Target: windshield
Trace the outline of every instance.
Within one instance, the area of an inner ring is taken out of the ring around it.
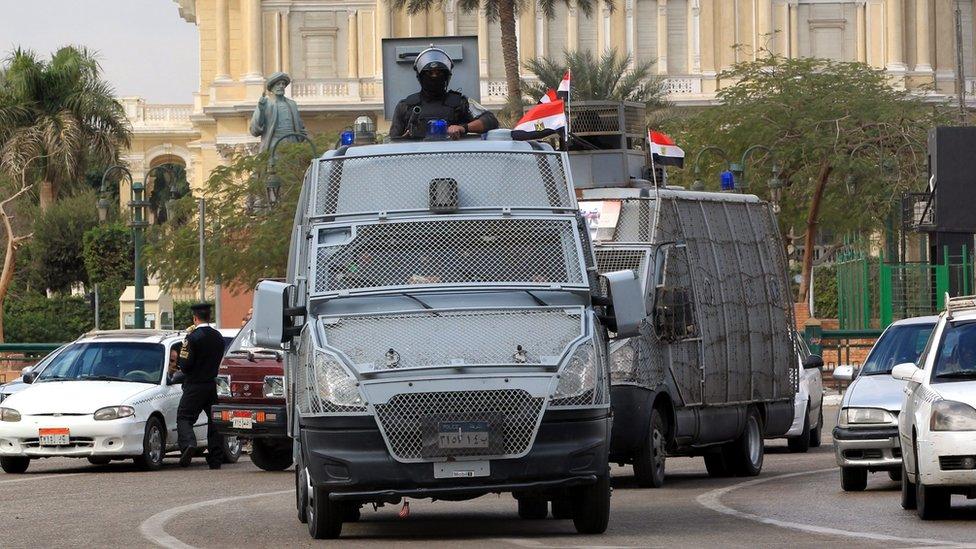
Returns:
[[[895,365],[906,363],[916,363],[932,331],[934,324],[925,323],[894,326],[888,329],[876,343],[864,364],[861,371],[861,375],[868,375],[889,374]]]
[[[226,345],[226,353],[230,353],[244,349],[252,349],[256,347],[256,344],[254,340],[254,320],[249,320],[241,329],[234,339]]]
[[[961,324],[947,324],[933,373],[933,379],[976,378],[976,322],[969,322]]]
[[[39,376],[37,381],[89,380],[124,381],[158,384],[162,376],[164,361],[164,346],[160,344],[125,342],[89,342],[69,345],[51,361]]]

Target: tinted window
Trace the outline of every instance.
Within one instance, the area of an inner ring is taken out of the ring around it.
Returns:
[[[910,324],[890,327],[875,344],[861,370],[862,375],[889,374],[895,365],[908,362],[916,363],[926,343],[935,324]]]
[[[962,324],[955,324],[949,323],[945,328],[933,374],[933,379],[976,378],[976,323],[970,322]]]
[[[162,376],[165,350],[163,345],[150,343],[108,342],[89,342],[69,345],[51,361],[39,376],[39,381],[62,380],[112,380],[151,383],[155,384],[160,382]]]

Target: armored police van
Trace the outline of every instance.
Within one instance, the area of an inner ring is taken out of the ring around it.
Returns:
[[[297,511],[313,538],[338,537],[343,522],[357,519],[363,504],[395,504],[408,497],[460,501],[491,493],[513,493],[523,518],[553,516],[572,520],[580,533],[601,533],[608,527],[610,493],[608,456],[611,422],[606,330],[635,335],[643,312],[636,273],[624,271],[601,278],[608,293],[599,293],[594,255],[585,221],[579,214],[565,155],[542,143],[492,140],[416,141],[338,148],[313,161],[303,187],[292,234],[287,282],[261,282],[255,297],[255,335],[260,346],[284,348],[289,428],[295,442]]]
[[[703,456],[710,476],[759,475],[763,462],[763,436],[780,436],[788,430],[793,418],[797,358],[792,338],[793,315],[783,242],[771,206],[752,195],[687,191],[679,188],[655,187],[647,178],[638,144],[645,132],[630,121],[644,119],[636,104],[574,103],[574,115],[591,123],[576,125],[598,146],[592,150],[570,154],[576,187],[583,187],[580,204],[593,232],[598,267],[601,272],[630,270],[640,276],[647,315],[638,336],[609,343],[612,405],[615,417],[628,419],[615,422],[611,447],[611,462],[632,463],[639,486],[658,486],[663,483],[666,456]],[[614,137],[620,141],[616,151],[599,148],[601,141],[614,148]]]

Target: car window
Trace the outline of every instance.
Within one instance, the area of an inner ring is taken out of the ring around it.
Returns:
[[[970,322],[955,324],[950,322],[945,327],[935,363],[932,379],[934,382],[958,379],[976,379],[976,322]]]
[[[111,380],[150,383],[156,384],[161,381],[165,356],[165,348],[162,344],[127,342],[90,342],[72,344],[67,347],[53,359],[39,376],[37,381],[70,380]]]
[[[226,348],[227,353],[243,349],[251,349],[256,347],[254,339],[253,320],[249,320],[241,329],[237,336],[230,343]]]
[[[935,324],[924,323],[892,326],[884,332],[871,351],[861,370],[861,375],[870,375],[889,374],[895,365],[908,362],[916,363],[923,350]]]

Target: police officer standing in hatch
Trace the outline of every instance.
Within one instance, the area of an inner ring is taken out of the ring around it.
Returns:
[[[193,327],[185,338],[180,351],[178,366],[184,375],[183,390],[177,413],[178,444],[181,451],[180,466],[187,468],[195,452],[197,443],[193,428],[200,414],[205,411],[209,422],[212,406],[217,402],[217,391],[216,378],[225,347],[221,334],[209,325],[211,314],[211,304],[201,303],[191,306],[193,317]],[[213,429],[208,429],[207,443],[208,447],[207,460],[210,469],[219,469],[223,459],[223,438]]]
[[[390,138],[421,138],[425,136],[428,121],[442,119],[448,123],[448,136],[453,139],[457,139],[468,133],[482,133],[498,128],[499,124],[495,116],[489,111],[477,103],[470,100],[459,92],[447,89],[452,75],[453,62],[448,54],[439,48],[429,47],[419,54],[414,63],[414,68],[422,90],[405,98],[398,103],[394,112],[390,132]]]

